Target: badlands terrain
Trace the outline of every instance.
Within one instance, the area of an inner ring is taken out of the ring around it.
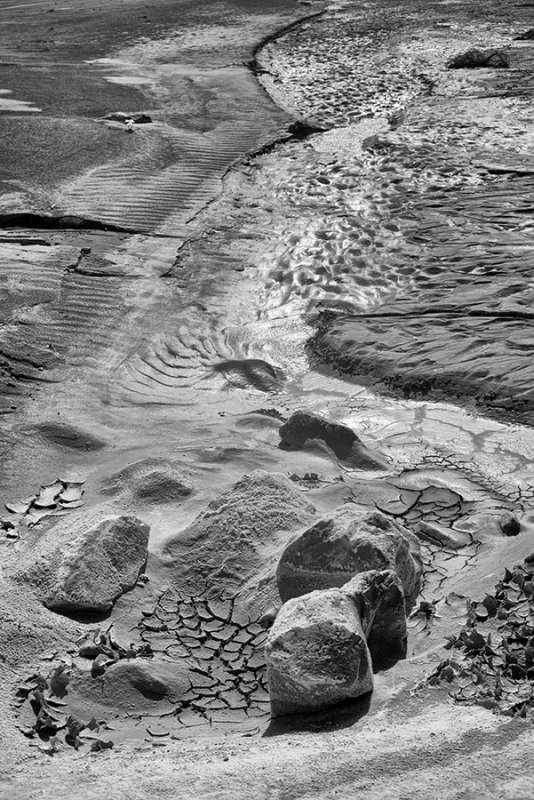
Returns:
[[[534,468],[534,391],[532,378],[534,7],[531,3],[311,0],[152,0],[55,0],[19,4],[3,0],[0,10],[2,156],[0,178],[0,501],[0,796],[8,798],[50,798],[72,790],[82,799],[193,798],[531,798],[534,694]],[[423,566],[418,594],[408,604],[406,657],[374,668],[374,692],[313,713],[272,715],[264,645],[281,602],[280,562],[308,528],[356,511],[407,531]],[[291,435],[295,412],[307,412],[339,425],[350,450],[319,434]],[[475,69],[453,59],[474,49],[483,52]]]

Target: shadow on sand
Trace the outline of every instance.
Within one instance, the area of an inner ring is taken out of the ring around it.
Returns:
[[[264,737],[284,735],[297,732],[318,732],[331,731],[353,726],[369,712],[371,703],[372,693],[368,693],[364,696],[351,701],[346,701],[326,710],[310,713],[289,715],[273,719],[263,734]]]

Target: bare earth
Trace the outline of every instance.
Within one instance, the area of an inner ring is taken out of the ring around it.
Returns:
[[[80,798],[490,798],[532,798],[532,674],[517,661],[503,663],[504,683],[464,658],[451,680],[433,680],[452,651],[444,646],[475,618],[501,658],[506,626],[534,625],[531,604],[505,572],[534,552],[534,454],[532,366],[532,175],[533,39],[515,39],[534,25],[531,6],[445,2],[372,3],[217,0],[169,2],[56,0],[0,7],[0,122],[3,146],[0,179],[0,497],[2,504],[0,539],[0,797],[56,797],[73,789]],[[273,573],[286,542],[316,518],[350,502],[383,510],[416,531],[420,522],[439,527],[439,537],[421,537],[425,573],[422,593],[409,621],[408,658],[375,675],[374,695],[321,714],[271,721],[259,618],[279,600]],[[53,540],[66,547],[84,525],[110,514],[132,514],[150,526],[147,566],[136,586],[103,615],[64,615],[45,608],[26,567]],[[385,470],[367,471],[346,467],[324,448],[280,449],[279,425],[300,408],[349,425],[385,461]],[[135,669],[153,668],[171,688],[165,696],[139,689],[140,678],[116,667],[96,676],[79,647],[101,631]],[[43,679],[57,701],[63,674],[69,682],[54,712],[85,723],[78,750],[59,736],[36,735],[33,693]],[[502,49],[511,63],[507,69],[446,70],[447,59],[473,47]],[[145,113],[153,120],[129,132],[109,112]],[[483,603],[500,591],[508,605],[492,622]],[[517,535],[504,536],[500,524],[511,516],[521,524]],[[114,745],[98,752],[89,750],[95,739]]]

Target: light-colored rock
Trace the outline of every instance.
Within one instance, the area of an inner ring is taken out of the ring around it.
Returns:
[[[374,570],[357,575],[341,588],[352,599],[356,606],[374,665],[392,662],[405,657],[407,641],[406,611],[403,587],[399,577],[391,570],[378,571]]]
[[[321,519],[292,541],[284,550],[277,569],[278,590],[283,601],[296,597],[316,589],[323,589],[342,586],[358,573],[374,570],[393,570],[399,577],[403,587],[407,606],[411,607],[418,593],[422,569],[419,554],[419,544],[415,536],[405,527],[378,511],[371,512],[354,504],[348,504],[329,516]]]
[[[83,514],[70,520],[72,528],[64,521],[45,534],[27,558],[21,569],[14,577],[20,581],[25,579],[34,586],[44,605],[53,610],[74,612],[85,611],[108,611],[120,595],[134,586],[146,560],[150,527],[137,518],[128,516],[107,516],[95,523],[89,514],[86,523]]]
[[[354,467],[364,470],[382,470],[387,469],[387,463],[383,457],[366,446],[348,426],[330,421],[316,414],[301,410],[293,414],[280,428],[279,432],[283,445],[301,449],[305,448],[307,444],[318,440],[324,443],[335,455],[339,459],[350,462]]]
[[[272,716],[313,711],[328,707],[348,698],[356,698],[373,690],[373,678],[370,654],[354,601],[340,588],[324,591],[317,591],[289,601],[282,607],[270,631],[265,648],[271,704]]]

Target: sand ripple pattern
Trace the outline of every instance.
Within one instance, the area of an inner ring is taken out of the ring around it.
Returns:
[[[77,180],[62,196],[62,202],[74,213],[142,232],[154,231],[172,215],[176,220],[168,229],[169,234],[181,234],[180,223],[185,223],[192,214],[215,196],[220,189],[220,177],[226,168],[253,143],[255,130],[246,127],[238,133],[228,126],[222,126],[216,133],[198,134],[191,132],[181,132],[159,124],[149,131],[136,129],[134,136],[144,136],[142,152],[130,159],[123,159],[113,164],[94,169]]]
[[[403,45],[394,29],[399,17],[380,25],[384,48],[372,36],[359,51],[351,54],[351,20],[359,29],[363,20],[358,10],[344,9],[332,18],[296,31],[271,47],[284,65],[278,88],[269,86],[276,98],[285,96],[309,118],[327,125],[344,125],[336,134],[348,138],[355,109],[347,84],[370,85],[370,96],[378,98],[373,108],[363,103],[358,110],[387,118],[390,129],[360,140],[357,186],[348,149],[318,159],[300,185],[298,195],[315,211],[329,205],[330,212],[318,230],[311,224],[292,239],[287,231],[281,271],[272,275],[298,292],[306,282],[318,308],[328,311],[308,352],[358,380],[368,375],[381,386],[408,397],[452,398],[475,397],[478,404],[491,414],[511,413],[531,425],[534,419],[534,399],[530,376],[530,321],[534,315],[532,222],[532,117],[534,50],[531,44],[512,45],[515,32],[508,19],[488,22],[483,29],[493,46],[506,46],[512,62],[511,70],[445,71],[451,45],[430,8],[427,28]],[[417,70],[428,91],[397,92],[399,106],[394,109],[387,85],[376,90],[377,62],[388,50],[384,68],[394,62],[392,85],[398,68],[407,81]],[[292,90],[291,77],[308,56],[317,65],[331,57],[330,89],[314,79]],[[482,33],[467,21],[452,47],[473,46]],[[332,298],[331,276],[338,270],[341,302]],[[335,193],[334,168],[342,175],[339,197]],[[356,212],[351,208],[352,195],[362,205]],[[320,140],[320,135],[308,140],[310,151]],[[296,205],[296,191],[285,198]],[[324,239],[313,244],[313,231]],[[331,80],[339,67],[340,80]]]

